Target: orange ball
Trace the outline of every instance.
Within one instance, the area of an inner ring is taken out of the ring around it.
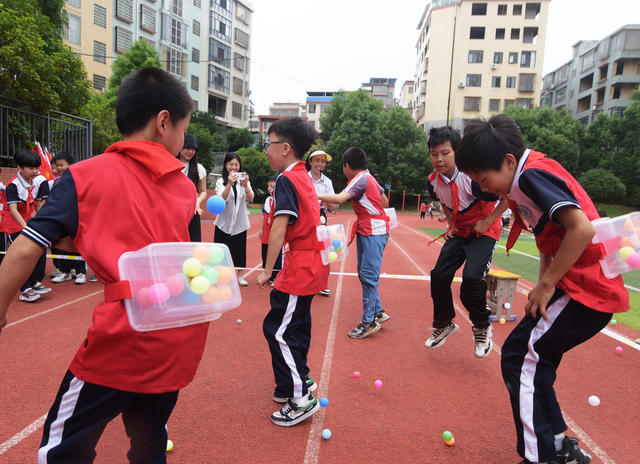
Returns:
[[[446,444],[449,446],[453,446],[455,443],[455,438],[453,437],[452,436],[451,440],[449,440],[445,441],[445,445]]]
[[[622,238],[620,243],[621,245],[621,247],[627,246],[632,247],[631,239],[628,235],[627,237]]]
[[[193,253],[193,257],[194,257],[199,261],[202,263],[206,263],[210,258],[210,251],[208,247],[203,245],[199,245],[194,248]]]
[[[210,304],[214,303],[216,300],[220,299],[219,296],[219,289],[213,286],[211,286],[201,297],[204,302]]]
[[[631,219],[627,219],[624,224],[625,229],[631,232],[634,230],[634,226],[632,221]]]
[[[218,266],[220,267],[216,267],[216,269],[218,273],[218,279],[217,283],[222,284],[226,284],[232,281],[233,279],[234,270],[232,268],[224,266]]]
[[[232,291],[230,287],[226,285],[225,285],[218,287],[218,299],[222,301],[226,301],[230,299],[232,296]]]

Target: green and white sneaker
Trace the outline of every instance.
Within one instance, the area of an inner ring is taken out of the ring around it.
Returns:
[[[317,399],[316,399],[311,392],[308,396],[296,399],[292,398],[288,399],[286,404],[282,408],[271,415],[271,421],[276,425],[284,427],[288,427],[293,426],[305,420],[313,415],[320,409],[320,405]]]
[[[318,387],[314,380],[308,374],[305,379],[305,380],[307,387],[308,393],[314,392]],[[273,401],[279,403],[283,404],[286,403],[289,398],[287,397],[281,397],[274,394],[273,399]]]

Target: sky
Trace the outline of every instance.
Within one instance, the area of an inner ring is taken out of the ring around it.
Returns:
[[[396,94],[404,81],[413,79],[415,70],[415,46],[418,36],[417,26],[427,1],[422,0],[249,0],[254,7],[251,46],[251,99],[257,114],[268,114],[272,102],[305,102],[307,91],[355,90],[372,77],[396,78]],[[640,0],[550,0],[543,70],[544,74],[553,71],[571,59],[572,45],[581,40],[600,40],[626,24],[640,24]]]

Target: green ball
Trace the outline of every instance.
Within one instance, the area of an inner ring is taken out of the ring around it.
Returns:
[[[210,257],[208,262],[212,264],[216,264],[220,263],[223,259],[225,254],[222,248],[217,246],[212,246],[211,251]]]
[[[211,268],[207,266],[205,266],[203,270],[201,275],[207,278],[208,281],[210,285],[214,285],[218,280],[218,272],[213,268]]]
[[[616,324],[617,323],[616,319],[611,319],[611,324]]]
[[[446,441],[450,441],[453,437],[451,432],[449,431],[445,431],[442,435],[443,440]]]

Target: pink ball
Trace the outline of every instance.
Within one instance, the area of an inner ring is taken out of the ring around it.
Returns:
[[[169,297],[169,291],[167,287],[164,283],[157,283],[149,286],[149,297],[150,301],[154,304],[161,304],[165,302]]]
[[[356,378],[360,378],[360,374],[361,375],[359,371],[354,371],[353,373],[353,377]]]
[[[380,380],[376,380],[374,383],[375,387],[379,389],[382,388],[383,384],[384,383]]]
[[[183,278],[179,275],[175,275],[168,278],[164,283],[167,289],[170,296],[176,296],[181,294],[184,290],[184,285],[185,283]]]
[[[626,261],[627,264],[631,267],[635,269],[640,267],[640,253],[636,252],[628,257]]]
[[[619,346],[615,348],[616,352],[620,354],[623,352],[623,348]]]
[[[143,287],[136,293],[135,298],[136,301],[140,306],[145,307],[151,306],[153,304],[150,298],[149,292],[149,288],[147,287]]]

